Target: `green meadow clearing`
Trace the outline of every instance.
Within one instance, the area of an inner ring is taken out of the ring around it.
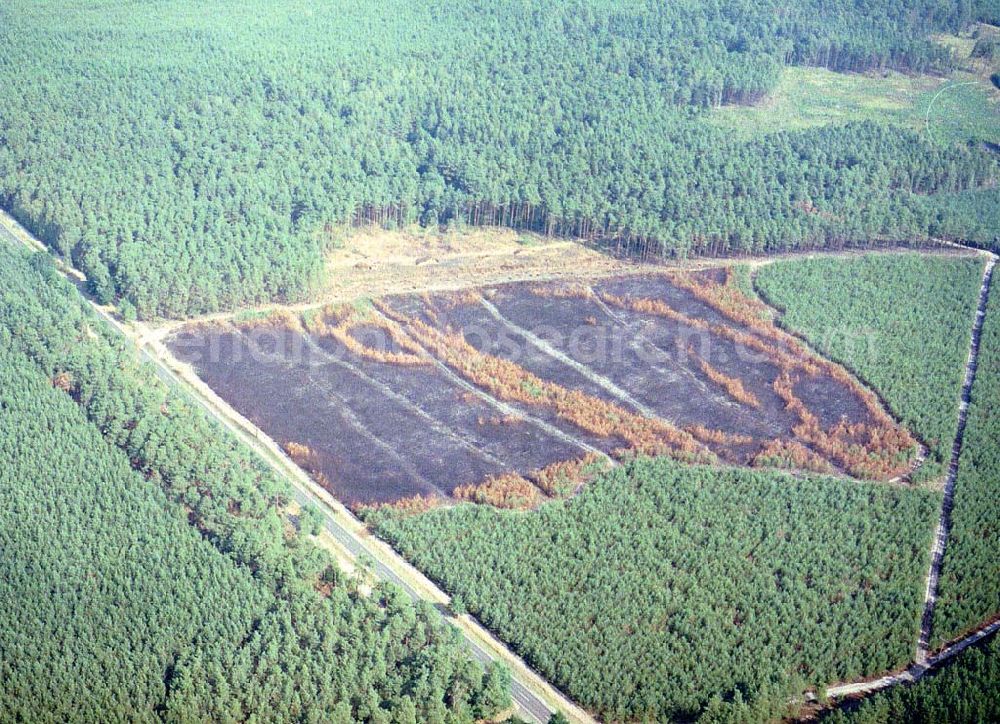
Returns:
[[[893,71],[858,73],[833,72],[823,68],[795,66],[786,67],[776,88],[769,98],[755,106],[732,105],[713,110],[708,116],[711,123],[733,131],[746,140],[778,130],[793,130],[865,120],[896,123],[927,135],[936,143],[946,144],[973,140],[1000,144],[1000,91],[991,84],[989,77],[999,63],[970,58],[975,41],[973,37],[938,36],[938,42],[953,48],[958,56],[965,59],[961,69],[946,77],[909,74]]]

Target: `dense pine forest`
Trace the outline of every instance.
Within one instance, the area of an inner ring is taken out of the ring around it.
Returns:
[[[268,590],[247,568],[237,567],[166,504],[163,494],[130,469],[126,457],[108,447],[69,396],[53,386],[29,358],[8,348],[9,331],[3,328],[0,356],[0,423],[3,433],[0,487],[5,504],[0,512],[0,600],[0,718],[6,721],[54,720],[102,720],[110,712],[150,713],[162,707],[179,713],[189,706],[210,706],[210,702],[181,691],[191,661],[203,660],[214,669],[237,649],[256,619],[268,618]],[[176,666],[179,674],[166,682],[165,671]]]
[[[385,509],[371,516],[377,531],[453,594],[548,678],[605,720],[662,720],[725,716],[759,722],[782,712],[788,699],[807,686],[857,678],[907,664],[919,622],[927,557],[939,496],[926,491],[838,480],[683,465],[660,458],[639,460],[591,482],[572,500],[544,504],[535,512],[514,512],[469,504],[408,517]]]
[[[398,590],[380,585],[368,596],[309,540],[310,515],[296,529],[283,514],[290,493],[248,453],[157,382],[84,306],[75,289],[57,276],[49,257],[0,246],[0,496],[0,599],[17,605],[0,605],[0,720],[343,721],[473,721],[509,706],[508,675],[500,668],[484,673],[430,606],[415,606]]]
[[[337,229],[352,223],[499,224],[598,240],[621,252],[644,256],[756,252],[925,238],[941,219],[924,201],[926,194],[959,192],[997,180],[997,163],[978,146],[940,146],[921,136],[874,122],[814,129],[743,141],[702,121],[703,109],[721,104],[757,102],[771,89],[786,64],[810,64],[841,71],[946,72],[956,62],[953,51],[929,40],[933,32],[962,30],[974,21],[998,21],[996,4],[986,0],[886,0],[862,6],[813,0],[662,3],[644,0],[626,5],[608,0],[389,3],[221,2],[186,0],[142,4],[12,0],[0,8],[0,204],[89,276],[99,299],[127,298],[143,315],[180,315],[262,301],[300,298],[316,285]]]

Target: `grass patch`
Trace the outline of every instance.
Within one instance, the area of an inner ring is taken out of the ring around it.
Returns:
[[[258,322],[264,322],[280,311],[276,308],[268,308],[266,309],[249,309],[238,312],[232,318],[233,323],[239,325]]]
[[[937,41],[954,49],[958,57],[963,59],[963,69],[946,78],[890,72],[859,74],[839,73],[816,67],[790,67],[785,69],[774,92],[758,106],[729,106],[716,109],[707,115],[708,122],[749,140],[780,130],[793,130],[865,120],[896,124],[916,131],[941,144],[972,141],[1000,143],[1000,92],[990,84],[990,72],[997,70],[969,57],[976,41],[968,37],[940,36]]]

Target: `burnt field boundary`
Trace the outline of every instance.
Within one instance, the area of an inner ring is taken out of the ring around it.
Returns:
[[[567,469],[582,457],[617,461],[636,455],[666,455],[682,461],[796,470],[874,480],[896,480],[920,460],[920,446],[858,379],[776,326],[770,308],[739,290],[730,269],[694,272],[654,272],[580,283],[515,283],[464,292],[390,296],[296,314],[287,311],[218,323],[189,325],[162,340],[176,359],[192,366],[197,377],[280,444],[339,499],[355,507],[405,502],[412,511],[454,499],[495,500],[495,506],[527,508],[564,493],[550,489],[555,465]]]
[[[947,647],[934,655],[927,651],[925,640],[926,622],[930,620],[925,616],[925,623],[921,630],[921,645],[918,649],[917,660],[904,671],[889,674],[876,680],[834,685],[826,689],[826,695],[832,699],[861,696],[899,684],[916,681],[927,672],[935,669],[948,660],[956,653],[996,629],[996,622],[990,623]],[[994,262],[993,258],[986,267],[980,290],[979,309],[977,313],[977,329],[973,331],[963,389],[963,398],[967,400],[968,391],[974,379],[975,361],[977,354],[978,329],[981,325],[985,303],[987,298],[989,277]],[[480,307],[484,307],[491,316],[502,324],[517,331],[519,326],[498,312],[492,302],[485,300],[476,300]],[[932,570],[928,572],[928,602],[932,602],[936,585],[931,583]],[[590,379],[601,387],[610,388],[612,393],[617,391],[617,386],[612,382]],[[603,313],[613,317],[618,315],[602,300]],[[932,566],[939,565],[944,549],[932,556]],[[956,457],[961,448],[960,440],[956,440],[952,455]],[[954,488],[954,469],[948,480],[948,488]],[[536,348],[545,346],[528,339]],[[942,516],[946,515],[946,506],[942,505]],[[960,405],[960,414],[968,406]],[[616,395],[620,400],[623,395]],[[557,359],[562,355],[556,354]]]
[[[123,323],[114,308],[101,305],[86,293],[86,276],[55,258],[58,272],[75,286],[98,318],[133,346],[138,358],[149,365],[164,384],[203,411],[224,429],[250,448],[290,486],[292,494],[300,505],[312,505],[321,513],[324,529],[320,543],[335,550],[338,558],[368,570],[375,578],[395,585],[414,601],[427,600],[461,634],[472,656],[482,663],[503,661],[512,671],[511,695],[519,715],[529,721],[545,724],[554,712],[560,712],[572,722],[590,724],[595,720],[537,673],[470,615],[455,616],[449,609],[450,597],[385,543],[370,534],[366,526],[326,491],[319,486],[271,440],[212,393],[197,378],[191,379],[156,337],[140,326]],[[23,245],[35,252],[49,253],[44,246],[7,214],[0,210],[0,239],[15,245]]]
[[[63,275],[75,284],[97,315],[134,346],[140,358],[150,363],[158,376],[169,386],[204,409],[208,415],[254,450],[290,484],[299,503],[315,503],[322,514],[326,531],[353,561],[371,561],[371,570],[376,577],[396,584],[412,598],[429,600],[440,609],[449,603],[449,597],[381,540],[376,539],[354,515],[320,487],[271,440],[208,390],[201,381],[186,374],[161,341],[172,325],[156,329],[134,324],[125,326],[119,319],[116,310],[99,305],[85,293],[86,280],[81,273],[57,260],[57,267]],[[461,632],[478,660],[501,659],[513,667],[513,696],[520,712],[532,721],[546,721],[550,712],[561,711],[573,722],[594,720],[530,668],[508,648],[469,616],[454,617],[445,615]],[[827,695],[834,698],[869,694],[912,681],[937,668],[956,654],[999,629],[1000,621],[991,620],[975,631],[943,648],[919,666],[915,664],[902,674],[892,674],[876,681],[834,685],[827,689]],[[0,213],[0,236],[15,244],[23,244],[34,251],[46,251],[44,247],[6,214]],[[863,253],[848,251],[786,255],[833,257]],[[973,377],[976,350],[970,345],[970,364]],[[750,260],[752,267],[771,262],[767,260]],[[962,251],[981,252],[945,242]],[[234,314],[214,315],[217,319],[233,318]],[[991,270],[997,256],[989,253]],[[947,516],[943,500],[941,517]],[[308,309],[323,305],[315,304],[302,307]]]

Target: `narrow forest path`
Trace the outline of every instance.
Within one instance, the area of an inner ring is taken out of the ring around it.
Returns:
[[[912,684],[940,668],[956,655],[1000,629],[1000,619],[986,624],[956,641],[933,656],[925,658],[924,663],[914,663],[901,672],[889,674],[873,680],[829,686],[826,693],[832,699],[839,699],[850,696],[865,696],[885,690],[901,684]]]
[[[278,311],[299,313],[360,299],[399,295],[435,294],[524,282],[540,283],[585,280],[590,281],[636,275],[658,274],[667,271],[697,271],[721,268],[735,264],[748,266],[753,269],[780,261],[807,258],[851,258],[871,253],[888,254],[919,253],[944,256],[967,254],[976,252],[960,245],[935,239],[937,246],[915,247],[856,248],[833,250],[812,249],[770,254],[766,256],[702,257],[665,260],[661,262],[630,262],[620,259],[597,267],[581,265],[577,257],[547,259],[547,267],[528,274],[503,269],[503,262],[515,257],[496,256],[501,272],[484,277],[463,274],[461,267],[450,267],[429,278],[418,278],[414,276],[415,266],[406,267],[394,272],[391,279],[378,284],[345,284],[343,288],[335,291],[327,289],[302,302],[248,305],[239,309],[188,315],[181,318],[158,319],[143,323],[151,339],[160,339],[184,325],[217,323],[249,314],[265,314]],[[583,242],[569,241],[567,249]],[[49,250],[38,242],[42,251]],[[364,281],[372,281],[371,274]],[[74,268],[73,273],[82,277]]]
[[[953,505],[954,493],[972,389],[976,374],[982,329],[985,318],[991,282],[997,256],[991,253],[984,270],[976,314],[974,321],[959,406],[957,432],[953,444],[940,512],[931,553],[931,560],[926,582],[924,605],[916,656],[916,664],[925,664],[928,658],[934,611],[936,603],[940,572],[951,528],[951,514]]]
[[[953,445],[927,573],[923,611],[914,661],[904,670],[887,674],[876,679],[829,686],[826,691],[828,697],[835,699],[851,696],[865,696],[902,684],[914,683],[927,674],[939,668],[958,653],[1000,629],[1000,620],[990,619],[976,629],[932,655],[930,648],[930,642],[941,567],[945,554],[950,531],[954,493],[972,389],[976,375],[982,330],[985,319],[993,273],[999,257],[991,252],[976,250],[987,258],[982,278],[977,308],[974,320],[959,403],[957,432]],[[815,700],[815,695],[807,695],[806,699]]]

